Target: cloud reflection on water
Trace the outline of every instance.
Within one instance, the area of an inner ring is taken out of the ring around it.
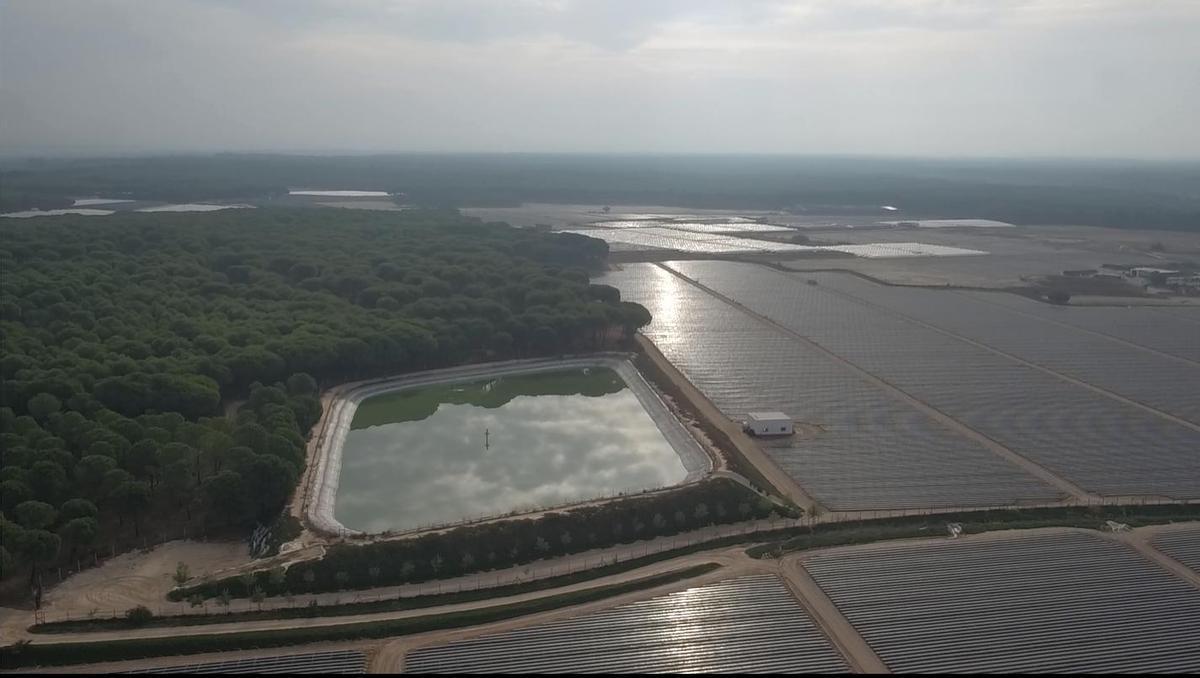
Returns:
[[[681,482],[688,472],[632,392],[627,389],[600,397],[577,395],[519,396],[497,409],[461,404],[442,404],[429,418],[351,430],[347,437],[335,507],[337,519],[349,528],[371,532],[448,522],[466,517],[504,513],[517,508],[554,505],[596,497],[618,490],[650,488]],[[484,448],[485,430],[489,432],[489,448]]]

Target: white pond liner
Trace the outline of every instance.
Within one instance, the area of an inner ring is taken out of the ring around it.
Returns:
[[[497,377],[592,367],[606,368],[614,371],[632,391],[658,429],[679,457],[688,474],[678,485],[694,482],[709,474],[712,469],[712,460],[646,381],[631,361],[632,354],[616,353],[603,353],[586,356],[551,359],[519,360],[473,365],[421,372],[368,383],[355,388],[339,397],[331,404],[330,421],[318,445],[306,516],[313,527],[324,532],[346,536],[365,534],[341,525],[334,515],[344,444],[359,403],[372,396],[434,385],[462,383]]]

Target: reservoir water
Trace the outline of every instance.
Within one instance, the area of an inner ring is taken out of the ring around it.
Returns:
[[[615,372],[600,367],[512,376],[463,384],[430,386],[371,397],[359,404],[346,439],[334,509],[336,519],[348,528],[368,532],[409,529],[574,502],[614,494],[677,484],[688,475],[683,463],[633,393]]]

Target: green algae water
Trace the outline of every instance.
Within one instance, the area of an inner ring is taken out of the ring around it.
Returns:
[[[344,445],[334,515],[349,529],[371,532],[403,530],[590,499],[615,493],[673,485],[688,475],[682,461],[622,379],[612,370],[594,367],[416,388],[370,397],[359,404]]]

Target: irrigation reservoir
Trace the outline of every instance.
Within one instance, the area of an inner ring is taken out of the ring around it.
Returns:
[[[339,531],[370,533],[409,531],[518,512],[527,512],[614,495],[671,486],[702,476],[709,469],[709,460],[626,359],[604,358],[575,361],[542,361],[491,368],[452,371],[364,387],[347,396],[328,452],[319,508],[326,526]]]

